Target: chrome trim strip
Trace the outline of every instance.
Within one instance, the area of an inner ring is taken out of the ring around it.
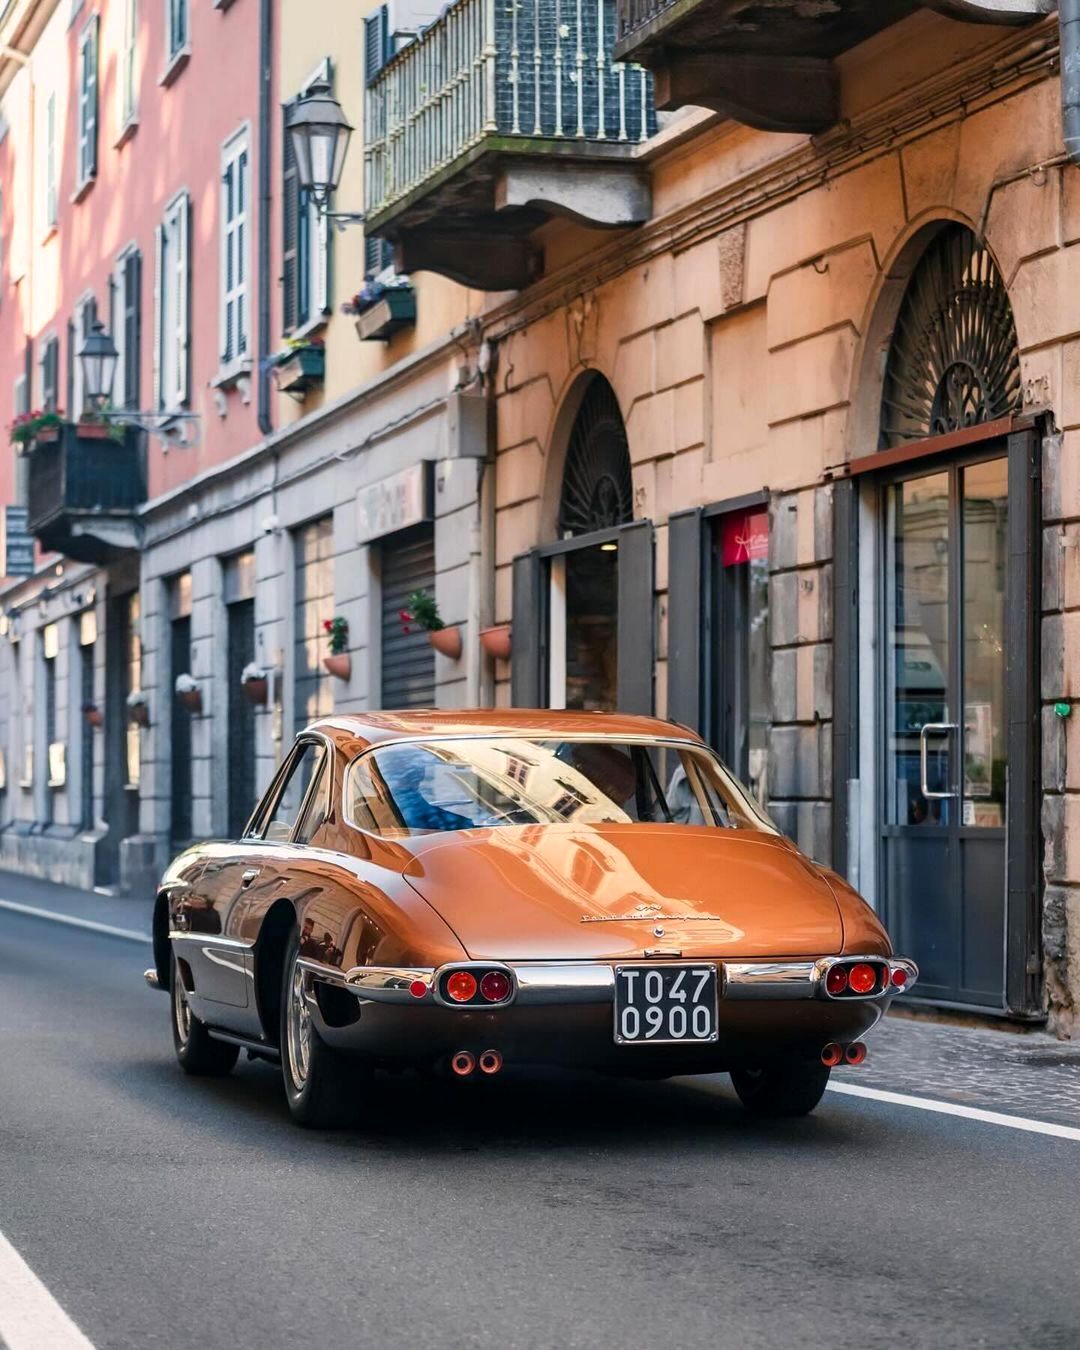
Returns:
[[[296,965],[302,970],[325,983],[341,987],[346,987],[346,975],[338,968],[332,967],[318,961],[301,957],[297,959]]]
[[[430,989],[434,976],[434,968],[354,967],[345,972],[343,979],[346,986],[362,1000],[395,1003],[417,1003],[422,1002],[409,992],[409,985],[418,980],[424,982]]]
[[[226,937],[222,935],[172,930],[169,934],[169,940],[173,942],[198,944],[207,947],[218,948],[222,950],[247,953],[252,951],[255,944],[244,940]]]
[[[517,1002],[523,1004],[611,1003],[614,998],[615,980],[613,966],[594,963],[551,962],[531,964],[510,964],[517,983]]]
[[[785,1000],[808,999],[814,997],[816,983],[821,977],[818,964],[812,961],[795,962],[723,963],[724,981],[722,998],[732,1000]]]

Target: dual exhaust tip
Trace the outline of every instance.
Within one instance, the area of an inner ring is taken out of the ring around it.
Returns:
[[[853,1066],[861,1065],[867,1057],[867,1048],[864,1043],[857,1041],[844,1046],[837,1043],[827,1043],[821,1052],[821,1063],[828,1068],[834,1068],[844,1063]]]
[[[498,1050],[488,1049],[477,1055],[467,1050],[460,1050],[453,1055],[450,1062],[451,1071],[457,1078],[468,1078],[478,1071],[482,1074],[491,1076],[500,1072],[503,1066],[503,1056]]]

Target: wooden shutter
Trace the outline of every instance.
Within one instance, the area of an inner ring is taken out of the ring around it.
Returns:
[[[703,730],[702,683],[701,665],[703,606],[703,524],[701,508],[695,508],[669,517],[668,540],[669,558],[667,687],[668,691],[667,717],[699,731]]]
[[[283,217],[282,270],[283,306],[283,329],[287,334],[298,326],[298,268],[299,196],[297,169],[289,133],[286,128],[283,139],[283,169],[282,192]],[[295,99],[285,106],[286,121]]]
[[[543,559],[534,551],[514,558],[512,578],[512,615],[513,637],[511,660],[511,702],[516,707],[540,707],[544,698],[543,664],[546,658],[546,606],[544,602],[543,585],[546,569]]]
[[[121,317],[124,331],[124,399],[126,408],[135,409],[139,408],[140,392],[141,300],[141,255],[136,249],[124,258],[123,293],[123,313]]]
[[[618,707],[622,712],[652,714],[654,704],[654,550],[652,521],[641,521],[625,527],[619,533],[618,566],[618,620],[617,641],[618,663]]]
[[[58,339],[54,337],[46,342],[42,356],[42,402],[43,410],[56,411],[58,406],[58,366],[59,344]]]
[[[81,410],[75,408],[75,376],[76,370],[75,363],[76,357],[77,331],[74,319],[69,319],[66,326],[66,380],[65,407],[68,417],[76,421]]]
[[[154,325],[153,338],[153,388],[152,395],[154,408],[159,410],[163,408],[162,370],[163,322],[162,307],[163,293],[164,241],[164,228],[159,224],[155,229]]]
[[[178,403],[182,406],[187,406],[190,400],[191,384],[191,340],[192,265],[190,252],[191,200],[185,195],[178,205],[176,214],[177,228],[179,293],[177,299],[177,335],[179,376]]]
[[[364,65],[365,81],[369,85],[373,82],[391,55],[391,39],[388,6],[384,4],[364,20]]]
[[[86,116],[85,134],[86,142],[85,180],[94,177],[97,171],[98,129],[98,19],[95,15],[90,24],[86,40]]]

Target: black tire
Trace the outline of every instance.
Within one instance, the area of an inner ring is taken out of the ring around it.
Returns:
[[[831,1070],[822,1064],[808,1061],[788,1061],[753,1070],[733,1070],[730,1076],[736,1092],[745,1108],[753,1115],[764,1118],[798,1117],[807,1115],[818,1105],[825,1091]]]
[[[360,1114],[364,1088],[370,1076],[365,1064],[336,1052],[321,1040],[306,1008],[306,986],[303,974],[297,968],[299,936],[295,928],[289,939],[284,960],[280,1006],[280,1046],[283,1083],[290,1112],[295,1122],[307,1128],[342,1128],[355,1124]]]
[[[170,993],[170,1005],[173,1040],[177,1060],[184,1072],[193,1076],[220,1077],[228,1075],[236,1065],[240,1047],[212,1038],[205,1024],[198,1019],[191,1010],[174,953],[171,958]]]

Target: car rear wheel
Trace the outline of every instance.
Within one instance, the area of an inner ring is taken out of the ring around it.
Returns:
[[[311,1007],[314,998],[310,977],[299,964],[299,935],[294,929],[289,941],[284,964],[281,1003],[280,1045],[283,1080],[290,1112],[298,1124],[313,1128],[333,1128],[353,1125],[359,1114],[363,1086],[367,1076],[365,1066],[336,1052],[322,1041],[313,1022]]]
[[[187,991],[174,953],[171,959],[170,995],[172,1031],[177,1060],[184,1071],[194,1076],[220,1077],[229,1074],[237,1062],[239,1047],[213,1038],[204,1023],[199,1020],[191,1010]]]
[[[804,1061],[788,1061],[757,1069],[735,1070],[731,1072],[732,1083],[744,1107],[756,1116],[774,1118],[803,1116],[810,1113],[821,1100],[830,1076],[829,1068],[819,1063]]]

